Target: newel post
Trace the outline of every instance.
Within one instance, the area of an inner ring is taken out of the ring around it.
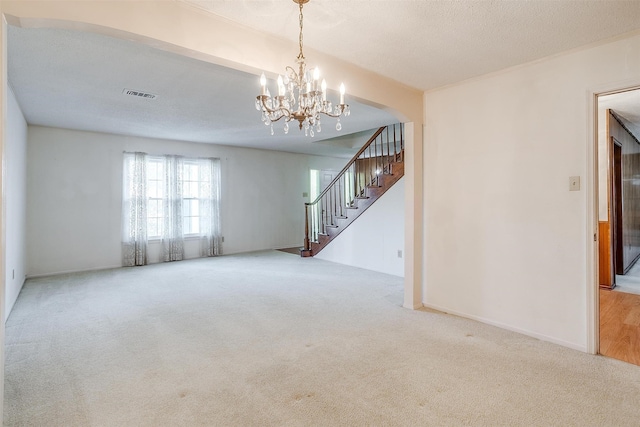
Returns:
[[[304,247],[301,251],[301,256],[304,257],[310,257],[311,255],[309,235],[309,220],[308,209],[309,203],[305,203],[305,228]]]

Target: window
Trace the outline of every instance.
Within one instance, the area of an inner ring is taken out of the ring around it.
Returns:
[[[147,160],[147,194],[148,198],[147,205],[147,234],[148,238],[159,239],[162,235],[164,219],[163,207],[164,193],[164,165],[163,158],[149,157]]]
[[[148,156],[147,161],[147,234],[149,239],[159,239],[163,234],[163,229],[165,218],[164,214],[165,170],[166,165],[163,157],[154,157]],[[201,180],[200,167],[197,159],[185,159],[180,167],[181,171],[182,216],[183,232],[184,236],[197,235],[200,231],[200,187],[206,183]]]
[[[220,254],[221,244],[220,209],[220,159],[203,158],[191,159],[175,156],[149,156],[144,153],[125,153],[123,172],[123,265],[146,265],[146,244],[149,239],[161,240],[163,248],[163,257],[165,261],[173,261],[182,259],[184,255],[184,236],[200,239],[200,252],[202,256],[214,256]]]
[[[183,228],[184,235],[197,234],[200,230],[200,188],[202,184],[200,177],[200,169],[197,162],[190,160],[185,160],[183,167],[182,194],[183,200],[182,206]]]

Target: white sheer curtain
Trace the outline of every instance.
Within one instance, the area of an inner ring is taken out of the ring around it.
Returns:
[[[172,261],[182,260],[184,256],[183,222],[182,213],[182,196],[183,168],[184,162],[182,157],[178,156],[164,156],[164,181],[165,187],[163,205],[164,221],[162,231],[162,240],[163,258],[165,262]]]
[[[135,152],[137,153],[124,153],[123,174],[123,233],[122,237],[123,265],[130,266],[143,265],[147,264],[147,210],[146,167],[146,153]]]
[[[200,210],[200,228],[201,256],[215,256],[221,254],[221,231],[220,210],[221,186],[220,159],[198,159],[200,178],[199,176],[200,186],[199,190]]]
[[[162,260],[167,261],[175,261],[184,259],[184,233],[190,238],[199,237],[201,256],[215,256],[221,254],[222,238],[220,215],[221,184],[220,159],[185,159],[180,156],[160,156],[150,157],[145,153],[124,153],[123,190],[123,262],[124,266],[147,265],[147,252],[148,232],[154,239],[160,236],[162,249]]]

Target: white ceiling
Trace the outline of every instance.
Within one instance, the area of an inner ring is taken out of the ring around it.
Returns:
[[[325,120],[322,133],[312,139],[293,128],[284,136],[280,122],[274,125],[276,136],[272,137],[253,106],[259,87],[255,76],[128,41],[96,34],[54,29],[26,29],[10,27],[8,37],[8,64],[9,80],[27,120],[31,124],[158,138],[213,143],[345,157],[352,155],[365,140],[363,132],[397,120],[386,112],[348,99],[353,114],[342,121],[343,131],[336,133],[334,120]],[[380,0],[311,0],[304,8],[304,45],[419,89],[427,90],[457,82],[640,29],[640,0],[629,1],[461,0],[456,1]],[[293,41],[298,39],[298,6],[290,0],[180,0],[189,5],[202,8],[249,27]],[[149,92],[159,96],[155,101],[122,94],[124,88]],[[616,110],[627,119],[640,109],[639,102],[625,106],[627,112]],[[292,51],[292,64],[297,52]]]
[[[640,1],[593,0],[328,0],[312,0],[304,6],[304,45],[419,89],[428,90],[534,60],[640,29]],[[181,0],[241,24],[297,43],[298,37],[298,5],[290,0]]]
[[[253,75],[189,58],[130,41],[113,38],[98,34],[58,29],[28,29],[8,27],[8,66],[9,82],[29,124],[156,138],[220,144],[350,158],[367,139],[360,132],[398,121],[390,113],[347,99],[353,114],[342,120],[342,132],[335,131],[335,119],[324,120],[322,131],[313,138],[307,137],[291,121],[289,134],[285,135],[280,121],[274,124],[275,136],[271,136],[269,128],[262,123],[253,103],[261,88],[257,78]],[[156,94],[157,98],[153,100],[123,94],[124,88]],[[337,93],[328,98],[338,99]],[[356,133],[356,137],[347,136]]]

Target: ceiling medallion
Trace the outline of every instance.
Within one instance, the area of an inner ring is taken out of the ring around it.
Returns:
[[[334,106],[327,100],[326,87],[326,81],[319,82],[320,72],[318,68],[307,71],[305,59],[303,52],[303,5],[310,0],[292,0],[299,5],[299,23],[300,27],[299,42],[299,53],[296,60],[298,70],[287,65],[285,76],[279,75],[277,80],[278,90],[278,95],[272,97],[269,90],[266,86],[266,78],[263,72],[260,78],[261,94],[256,99],[255,105],[257,110],[262,112],[262,121],[269,127],[273,136],[273,123],[284,118],[284,133],[288,133],[290,120],[298,120],[300,130],[305,129],[305,135],[314,136],[314,132],[321,132],[321,114],[337,119],[336,130],[341,131],[340,116],[350,116],[350,110],[348,105],[344,103],[345,88],[344,84],[340,84],[340,103]]]

